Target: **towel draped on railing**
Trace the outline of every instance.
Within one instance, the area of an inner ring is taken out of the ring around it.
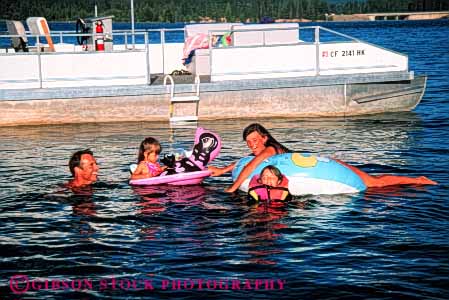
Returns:
[[[209,48],[209,34],[200,33],[195,35],[187,37],[184,44],[183,53],[183,64],[186,65],[190,63],[195,53],[195,49],[205,49]],[[227,33],[223,35],[212,35],[212,42],[215,48],[217,46],[225,47],[231,44],[231,33]]]

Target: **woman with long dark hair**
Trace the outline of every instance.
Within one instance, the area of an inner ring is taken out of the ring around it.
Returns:
[[[224,190],[227,192],[233,192],[237,190],[243,182],[254,170],[262,161],[274,155],[291,152],[288,148],[279,143],[276,139],[272,137],[268,130],[258,123],[253,123],[245,128],[243,132],[243,140],[246,141],[248,148],[252,151],[252,155],[254,155],[254,159],[247,165],[244,168],[232,186]],[[212,172],[212,176],[219,176],[234,169],[236,163],[233,163],[225,167],[221,168],[210,166],[207,168]]]

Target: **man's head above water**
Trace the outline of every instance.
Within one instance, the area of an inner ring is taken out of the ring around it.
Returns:
[[[98,172],[99,168],[91,150],[90,149],[86,149],[75,152],[71,157],[69,161],[69,168],[73,178],[68,184],[69,187],[79,187],[89,185],[97,181]]]

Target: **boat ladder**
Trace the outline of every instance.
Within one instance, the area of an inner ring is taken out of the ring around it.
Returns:
[[[189,96],[175,96],[175,86],[173,78],[171,75],[166,75],[164,78],[164,86],[167,86],[167,91],[169,88],[170,94],[170,100],[169,113],[170,115],[169,120],[174,123],[179,122],[191,122],[189,121],[197,122],[198,120],[199,105],[200,97],[200,79],[198,75],[195,77],[195,81],[192,87],[192,93],[196,94]],[[178,116],[174,116],[174,103],[196,103],[195,115]],[[166,84],[168,79],[170,81],[170,85]]]

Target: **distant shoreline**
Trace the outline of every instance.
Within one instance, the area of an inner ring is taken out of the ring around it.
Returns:
[[[412,18],[407,18],[395,19],[391,18],[383,19],[376,19],[374,20],[367,17],[368,14],[338,15],[329,15],[327,19],[322,19],[314,20],[302,18],[302,19],[295,18],[291,19],[274,19],[272,23],[298,23],[321,22],[337,22],[378,21],[388,20],[389,21],[414,21],[437,20],[444,20],[449,19],[449,11],[446,16],[440,17],[421,17],[415,16]],[[192,20],[184,22],[172,22],[174,23],[166,22],[142,21],[137,21],[134,23],[162,24],[164,23],[171,24],[180,24],[203,23],[225,23],[225,20],[216,20],[208,18],[203,18],[200,20]],[[48,22],[69,23],[75,23],[75,20],[71,21],[65,20],[61,21],[55,20],[48,20]],[[113,21],[116,23],[130,23],[130,21]],[[246,20],[242,23],[259,23],[247,20]],[[0,22],[5,22],[7,19],[0,19]],[[241,21],[235,21],[238,22],[243,22]]]
[[[427,12],[392,12],[376,13],[354,14],[345,15],[343,14],[338,15],[334,14],[326,15],[327,21],[367,21],[390,20],[402,20],[407,21],[426,20],[449,19],[449,11],[437,11],[433,12],[429,11]]]

